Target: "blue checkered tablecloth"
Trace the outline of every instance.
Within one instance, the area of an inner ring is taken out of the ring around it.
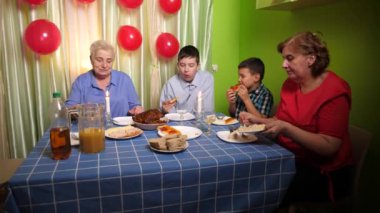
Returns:
[[[290,152],[265,137],[259,136],[258,142],[245,144],[235,144],[223,142],[216,135],[217,131],[228,130],[227,126],[213,126],[211,135],[207,136],[203,134],[198,138],[190,140],[188,149],[182,152],[171,154],[163,154],[152,151],[149,147],[147,139],[157,137],[157,131],[146,131],[141,136],[127,140],[106,140],[106,147],[104,152],[97,154],[85,154],[73,147],[70,159],[59,161],[51,160],[51,155],[48,132],[43,136],[10,180],[10,192],[5,208],[10,212],[114,212],[273,212],[278,206],[282,199],[295,172],[294,155]],[[195,122],[185,122],[185,125],[194,126]],[[177,125],[180,123],[170,123],[170,125]]]

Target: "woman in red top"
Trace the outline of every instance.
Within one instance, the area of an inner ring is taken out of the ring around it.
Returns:
[[[266,123],[265,133],[278,138],[278,143],[295,153],[297,171],[296,175],[283,201],[283,205],[288,205],[295,202],[332,201],[342,198],[348,195],[350,187],[352,167],[351,145],[348,131],[349,123],[349,115],[351,103],[351,91],[349,86],[346,82],[331,71],[326,70],[329,63],[329,54],[326,46],[316,34],[309,32],[302,32],[278,44],[278,50],[283,56],[283,67],[289,76],[282,86],[280,102],[275,117],[267,119],[258,118],[246,112],[240,114],[240,118],[243,123]]]

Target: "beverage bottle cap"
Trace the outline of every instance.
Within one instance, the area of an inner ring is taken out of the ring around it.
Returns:
[[[53,94],[53,98],[56,98],[61,97],[61,93],[59,92],[54,92]]]

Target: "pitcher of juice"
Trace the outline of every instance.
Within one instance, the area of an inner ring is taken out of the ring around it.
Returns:
[[[78,128],[79,134],[80,150],[85,153],[97,153],[103,151],[105,147],[105,132],[103,112],[104,109],[102,105],[89,103],[90,104],[81,104],[78,108]]]

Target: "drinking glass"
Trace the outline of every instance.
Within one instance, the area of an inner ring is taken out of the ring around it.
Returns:
[[[208,126],[206,127],[208,127],[206,132],[204,133],[209,136],[210,134],[211,136],[211,124],[216,121],[217,118],[215,113],[213,112],[205,112],[204,118],[205,124],[206,122]]]
[[[182,125],[184,120],[184,116],[187,112],[186,104],[181,104],[183,105],[178,105],[177,110],[176,110],[180,117],[179,120],[180,118],[181,125]]]

